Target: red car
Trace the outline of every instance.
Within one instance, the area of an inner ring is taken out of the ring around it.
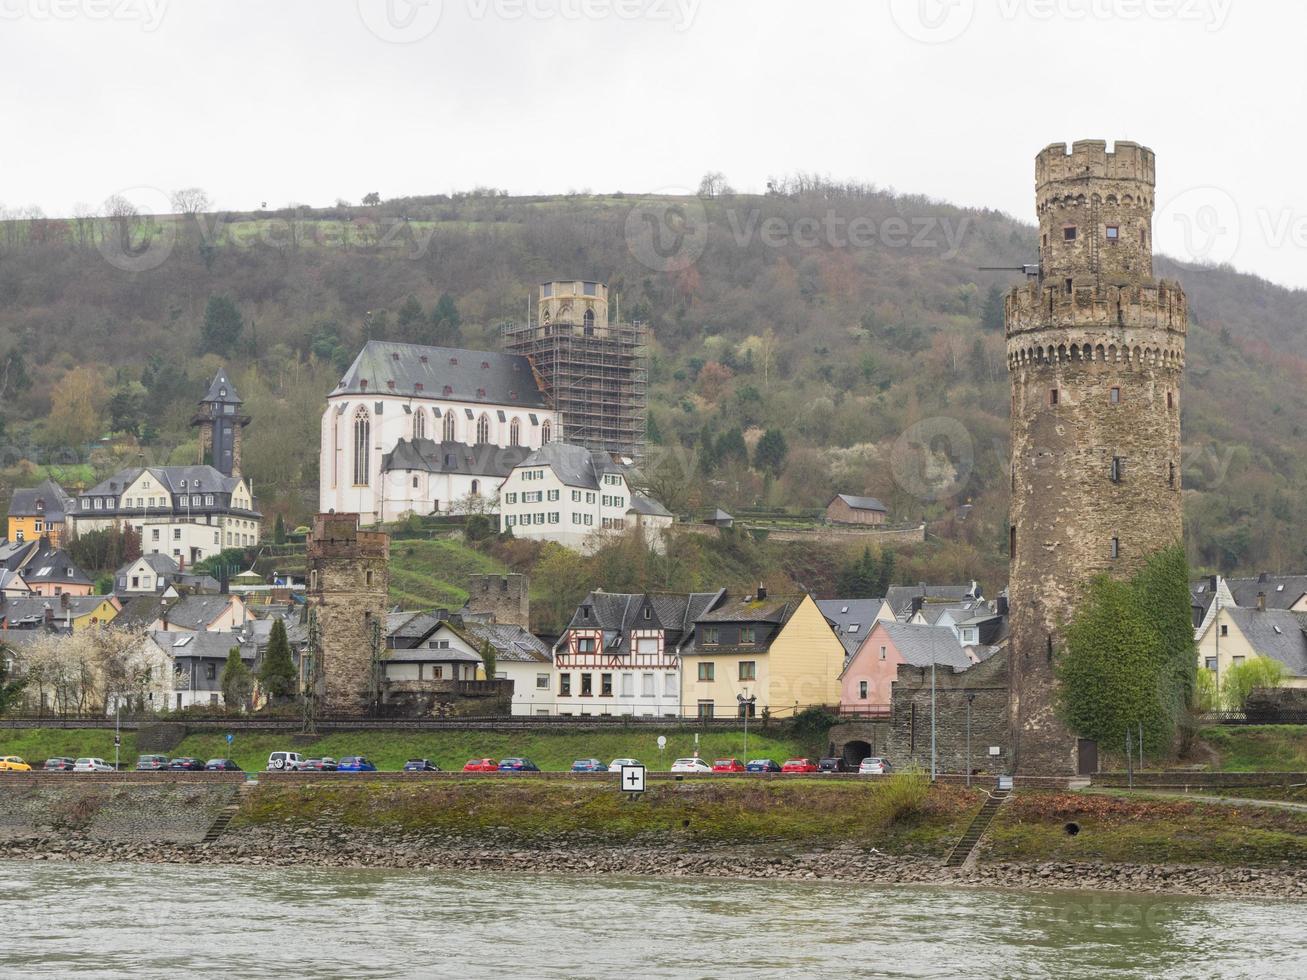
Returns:
[[[810,760],[805,758],[787,760],[782,766],[780,770],[784,773],[814,773],[818,771],[818,766]]]
[[[745,772],[746,768],[743,762],[736,758],[716,759],[712,766],[712,771],[716,773],[724,773]]]
[[[499,772],[498,764],[495,759],[485,758],[469,760],[463,768],[463,772]]]

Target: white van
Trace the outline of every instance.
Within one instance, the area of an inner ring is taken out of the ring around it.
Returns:
[[[280,751],[271,753],[266,767],[268,771],[297,771],[301,769],[305,760],[299,753],[293,752]]]

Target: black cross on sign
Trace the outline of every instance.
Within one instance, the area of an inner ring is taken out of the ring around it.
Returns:
[[[639,777],[636,772],[632,771],[628,776],[628,782],[634,785],[639,781]]]

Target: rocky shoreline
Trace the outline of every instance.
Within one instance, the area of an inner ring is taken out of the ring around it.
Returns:
[[[937,857],[892,855],[848,845],[800,850],[760,846],[732,846],[698,850],[685,841],[622,846],[597,846],[592,843],[506,841],[493,847],[483,838],[366,833],[355,829],[298,831],[291,841],[282,830],[244,827],[211,844],[106,839],[75,835],[11,837],[0,841],[0,860],[290,867],[534,873],[597,876],[803,880],[1030,890],[1060,890],[1307,900],[1307,869],[1262,868],[1001,862],[947,870]]]

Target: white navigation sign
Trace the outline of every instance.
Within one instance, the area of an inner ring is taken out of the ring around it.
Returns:
[[[646,770],[643,765],[621,765],[620,770],[620,784],[622,792],[639,793],[645,792],[645,782]]]

